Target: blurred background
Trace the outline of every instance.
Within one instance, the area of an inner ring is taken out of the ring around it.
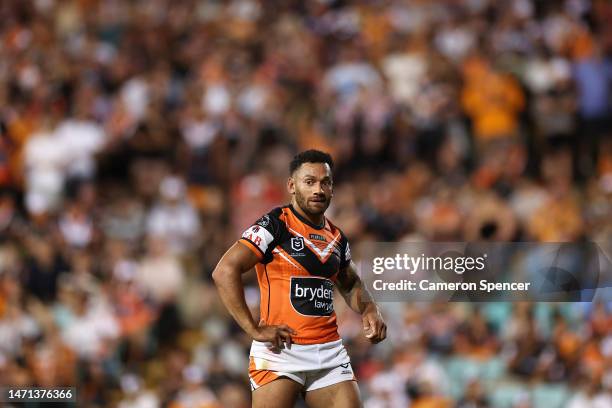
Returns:
[[[285,191],[289,160],[300,149],[319,148],[334,154],[335,196],[327,216],[343,229],[351,242],[409,240],[594,241],[609,254],[612,249],[612,3],[604,0],[287,1],[141,0],[2,0],[0,8],[0,385],[77,386],[81,407],[250,407],[247,371],[249,340],[226,314],[209,277],[220,256],[252,221],[289,199]],[[360,318],[337,303],[341,334],[350,352],[366,407],[461,408],[612,408],[612,304],[600,303],[385,304],[390,339],[372,348],[362,336]],[[247,274],[247,301],[257,315],[259,298],[254,273]]]

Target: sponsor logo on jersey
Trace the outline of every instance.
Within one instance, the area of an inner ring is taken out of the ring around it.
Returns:
[[[268,245],[272,242],[273,238],[272,234],[267,230],[256,224],[247,229],[241,236],[246,239],[259,248],[259,250],[263,253],[267,252]]]
[[[303,315],[316,317],[329,316],[333,313],[333,284],[331,280],[312,277],[291,277],[291,289],[290,298],[293,308],[299,313]]]
[[[326,238],[323,236],[319,234],[316,234],[312,233],[310,234],[309,235],[309,239],[314,240],[322,241],[323,242],[327,242]]]
[[[263,241],[262,238],[256,229],[258,227],[253,227],[246,231],[242,234],[242,238],[245,238],[250,241],[254,244],[261,249]]]

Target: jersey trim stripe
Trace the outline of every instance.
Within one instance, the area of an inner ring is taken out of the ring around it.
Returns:
[[[331,242],[327,245],[325,249],[322,250],[317,247],[314,243],[304,236],[297,231],[289,227],[286,228],[290,231],[295,235],[302,238],[308,246],[319,258],[323,263],[327,260],[332,252],[335,242],[342,236],[338,233]]]
[[[269,321],[270,313],[271,293],[271,287],[267,269],[266,265],[264,263],[264,270],[268,286],[267,313],[266,322]]]

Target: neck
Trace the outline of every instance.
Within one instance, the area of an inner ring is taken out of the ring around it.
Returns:
[[[319,226],[323,225],[324,219],[324,215],[322,214],[316,215],[312,215],[305,212],[297,203],[295,199],[293,199],[291,203],[296,212],[313,224]]]

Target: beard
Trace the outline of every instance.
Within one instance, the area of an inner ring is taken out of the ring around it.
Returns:
[[[306,214],[315,216],[322,215],[326,211],[330,204],[331,200],[331,196],[325,196],[324,202],[322,202],[320,206],[313,207],[309,205],[308,199],[297,190],[296,189],[295,194],[296,201],[299,206]]]

